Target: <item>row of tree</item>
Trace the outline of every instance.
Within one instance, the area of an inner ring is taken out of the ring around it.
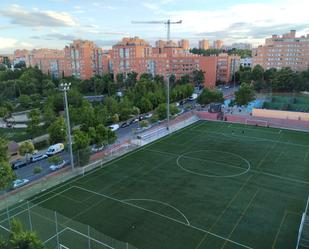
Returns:
[[[252,70],[249,68],[243,68],[237,73],[236,78],[239,82],[243,83],[247,83],[249,84],[253,83],[255,90],[259,91],[263,91],[288,92],[292,92],[309,91],[309,67],[306,71],[298,72],[291,70],[293,69],[287,68],[280,69],[272,68],[265,71],[260,65],[256,65]]]

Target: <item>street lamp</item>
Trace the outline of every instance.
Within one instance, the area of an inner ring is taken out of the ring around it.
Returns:
[[[70,124],[69,111],[67,97],[67,92],[69,91],[71,84],[72,83],[61,83],[60,86],[60,90],[64,92],[64,96],[65,112],[66,116],[67,132],[69,147],[70,158],[72,170],[74,169],[74,162],[72,146],[71,129]]]
[[[167,129],[169,132],[169,123],[170,107],[170,95],[169,97],[170,93],[170,77],[171,76],[167,75]]]

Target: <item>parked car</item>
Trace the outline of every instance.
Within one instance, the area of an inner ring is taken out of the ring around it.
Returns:
[[[179,102],[180,105],[184,105],[187,101],[186,100],[182,100]]]
[[[114,125],[110,125],[109,128],[113,131],[115,131],[119,129],[119,125],[117,124],[112,124]]]
[[[145,118],[148,119],[152,117],[154,115],[151,113],[149,113],[145,115]]]
[[[45,154],[37,154],[35,155],[34,155],[30,157],[30,162],[35,162],[46,159],[47,158],[49,157]]]
[[[17,160],[12,162],[11,165],[12,169],[15,170],[19,168],[21,168],[27,165],[27,162],[24,160],[19,159]]]
[[[130,126],[130,122],[128,121],[124,122],[123,122],[120,127],[120,128],[124,128]]]
[[[29,184],[29,180],[27,179],[18,179],[14,181],[13,182],[13,188],[16,189],[27,184],[28,182]]]
[[[104,145],[99,146],[95,145],[94,144],[91,148],[91,152],[96,153],[103,150],[104,149]]]
[[[141,121],[145,119],[145,117],[141,115],[141,117],[140,115],[138,119],[140,120],[138,121]]]
[[[64,167],[64,166],[68,164],[68,162],[64,160],[63,161],[57,164],[54,164],[49,167],[51,171],[55,171],[60,169]]]
[[[63,151],[64,149],[64,145],[61,143],[57,143],[59,144],[55,144],[49,147],[46,153],[47,156],[52,156]]]
[[[187,99],[190,101],[196,100],[198,97],[199,96],[195,93],[194,93]]]
[[[130,123],[131,124],[136,123],[140,120],[137,118],[135,118],[131,120]]]

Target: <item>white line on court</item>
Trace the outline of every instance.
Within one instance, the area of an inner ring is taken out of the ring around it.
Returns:
[[[157,203],[167,206],[173,209],[181,215],[185,219],[187,224],[190,225],[190,223],[186,216],[185,216],[183,212],[182,212],[174,206],[170,204],[165,202],[152,199],[123,199],[122,201],[126,202],[135,201],[145,201]]]
[[[143,210],[154,214],[167,219],[171,220],[175,222],[189,227],[200,231],[211,235],[213,236],[237,245],[248,249],[254,249],[250,247],[240,243],[224,237],[201,228],[191,225],[188,224],[168,216],[158,213],[154,211],[150,210],[144,208],[122,200],[100,193],[81,187],[77,186],[74,186],[77,188],[103,197],[117,202]]]

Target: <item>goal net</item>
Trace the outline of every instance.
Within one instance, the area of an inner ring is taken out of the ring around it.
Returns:
[[[268,127],[269,126],[269,122],[264,120],[260,120],[246,119],[245,123],[249,125],[253,125],[258,126]]]
[[[309,195],[308,197],[305,210],[302,216],[301,223],[299,229],[299,231],[297,241],[296,249],[302,249],[309,248],[309,218],[308,213]]]

